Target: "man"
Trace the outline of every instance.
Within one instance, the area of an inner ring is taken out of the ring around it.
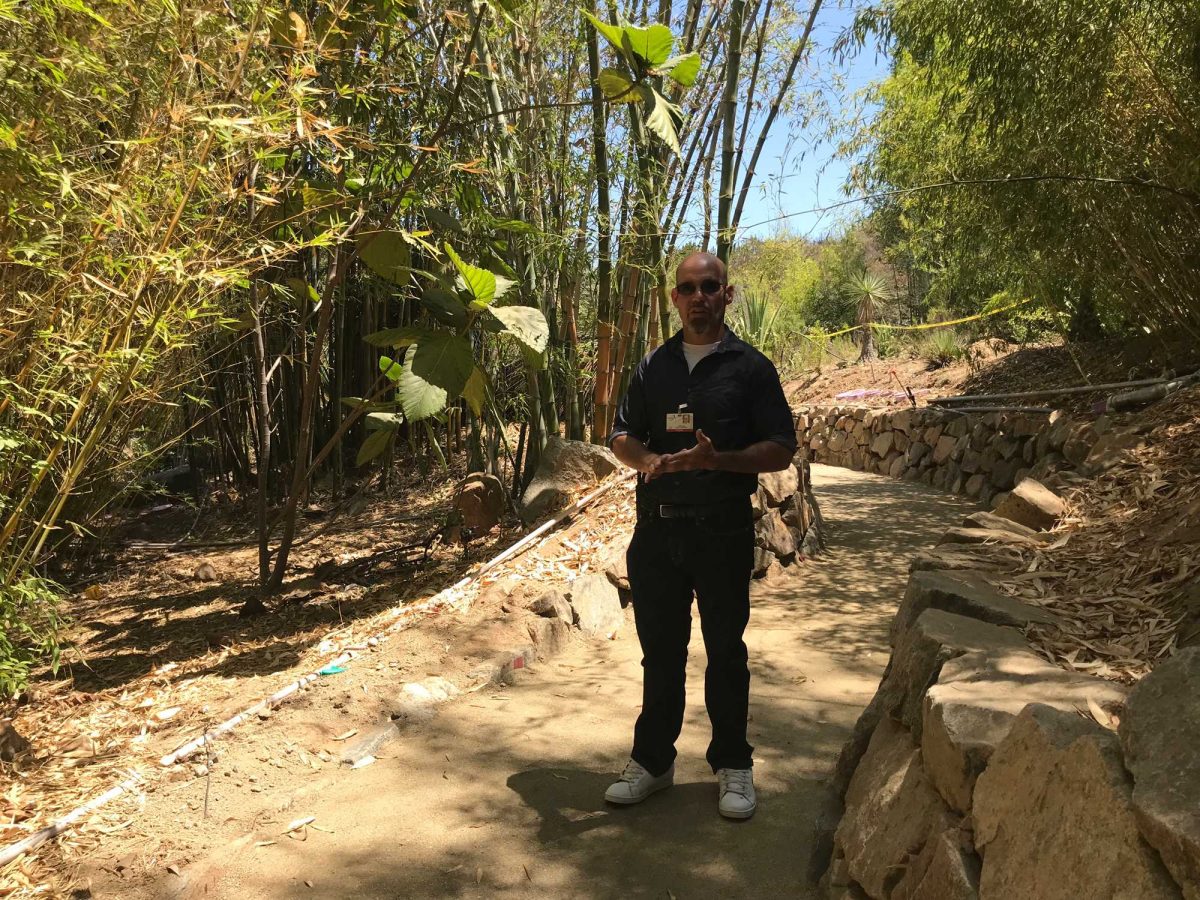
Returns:
[[[675,744],[682,727],[685,702],[685,675],[693,593],[697,601],[708,662],[705,677],[705,701],[713,732],[706,759],[719,780],[719,813],[731,819],[748,819],[757,809],[752,774],[752,747],[746,742],[749,676],[743,633],[749,617],[749,584],[753,568],[754,538],[751,496],[757,488],[757,473],[782,470],[790,465],[796,448],[793,420],[773,364],[725,327],[725,313],[734,296],[722,260],[706,253],[694,253],[679,265],[672,295],[683,329],[639,363],[620,408],[608,443],[620,461],[638,470],[637,525],[626,555],[637,631],[643,654],[643,705],[635,726],[632,755],[619,780],[606,791],[607,801],[632,805],[673,783]]]

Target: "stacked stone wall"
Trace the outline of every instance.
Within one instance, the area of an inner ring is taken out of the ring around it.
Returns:
[[[1181,650],[1132,688],[1053,665],[1036,653],[1022,635],[1028,626],[1055,624],[1054,611],[1020,602],[998,590],[989,549],[950,543],[917,558],[891,631],[892,654],[877,692],[841,752],[832,781],[844,804],[821,894],[831,900],[1061,900],[1089,898],[1200,900],[1200,646]],[[1009,529],[1017,535],[1052,527],[1064,507],[1043,485],[1027,480],[991,517],[994,530]]]
[[[934,407],[887,410],[842,406],[808,406],[795,409],[800,455],[809,461],[901,478],[973,497],[985,504],[994,504],[1027,476],[1052,485],[1069,478],[1072,470],[1091,474],[1106,467],[1138,438],[1105,417],[1079,418],[1059,413],[960,413]]]

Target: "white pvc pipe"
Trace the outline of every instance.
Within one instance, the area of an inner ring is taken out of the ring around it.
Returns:
[[[392,624],[373,637],[376,641],[385,639],[387,633],[411,624],[417,614],[435,608],[451,595],[496,566],[519,553],[556,525],[585,508],[623,479],[617,478],[606,483],[557,514],[541,526],[458,582],[423,602],[399,608],[395,613],[401,620]],[[130,777],[72,811],[49,826],[15,843],[0,849],[0,867],[61,834],[82,817],[132,789],[143,781],[142,776],[134,772]],[[170,766],[193,754],[208,742],[230,731],[263,709],[273,708],[320,676],[315,670],[299,678],[160,759],[162,766]],[[348,651],[322,666],[339,665],[354,658],[359,654]]]

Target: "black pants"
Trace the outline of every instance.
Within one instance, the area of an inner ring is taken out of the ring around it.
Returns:
[[[720,768],[751,768],[753,748],[747,743],[749,672],[743,634],[749,618],[749,585],[753,564],[753,521],[748,499],[745,505],[736,504],[720,516],[701,519],[664,519],[640,515],[627,555],[637,631],[643,654],[643,705],[635,727],[633,758],[653,775],[664,774],[676,757],[675,743],[681,731],[685,705],[685,682],[693,593],[697,600],[708,663],[705,675],[705,701],[712,728],[712,737],[706,757],[714,772]]]

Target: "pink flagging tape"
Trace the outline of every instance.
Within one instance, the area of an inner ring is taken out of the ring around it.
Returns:
[[[526,549],[552,528],[584,509],[624,478],[610,480],[568,507],[500,554],[480,566],[456,583],[423,602],[398,608],[392,612],[399,619],[368,640],[384,641],[388,633],[411,626],[419,615],[453,605],[460,591],[482,575]],[[15,843],[0,849],[0,866],[5,865],[23,854],[60,835],[81,818],[133,789],[145,779],[133,771],[128,778],[69,813],[49,826]],[[231,731],[264,709],[274,708],[320,677],[319,670],[304,675],[160,759],[162,766],[170,766],[185,759],[204,747],[206,743]],[[344,664],[359,655],[354,651],[347,651],[321,667]]]

